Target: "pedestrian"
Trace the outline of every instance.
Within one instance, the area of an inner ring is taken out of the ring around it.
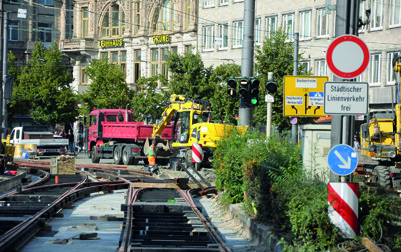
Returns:
[[[360,149],[360,145],[358,141],[357,142],[357,138],[358,137],[354,136],[354,150],[357,151]]]
[[[149,167],[153,167],[156,163],[156,151],[155,153],[156,140],[152,140],[152,143],[149,149],[148,159],[149,163]]]
[[[70,128],[67,135],[67,137],[69,141],[69,150],[70,152],[75,154],[74,145],[74,135],[71,130]]]
[[[60,130],[62,131],[59,133],[59,137],[60,135],[64,140],[66,137],[66,136],[64,132],[64,130]]]
[[[77,135],[76,140],[78,151],[79,152],[81,152],[83,143],[83,136],[81,132],[78,132]]]

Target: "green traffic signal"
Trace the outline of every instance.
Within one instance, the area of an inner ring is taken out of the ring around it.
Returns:
[[[252,98],[251,101],[252,106],[253,105],[257,105],[258,103],[258,99],[256,98]]]

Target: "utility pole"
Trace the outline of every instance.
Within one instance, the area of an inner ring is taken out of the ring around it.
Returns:
[[[358,36],[358,29],[359,7],[359,0],[337,0],[336,7],[335,34],[336,38],[346,34]],[[331,124],[331,148],[339,144],[343,144],[352,145],[352,137],[351,130],[354,123],[354,117],[352,116],[332,115]],[[330,170],[330,181],[335,182],[339,181],[339,176],[334,173]],[[339,82],[340,81],[345,81],[344,79],[334,76],[333,81]]]
[[[241,76],[249,78],[253,76],[253,68],[254,46],[254,28],[255,6],[255,0],[244,0],[244,26],[242,54],[241,69]],[[253,126],[253,109],[250,105],[247,99],[241,97],[240,101],[239,116],[239,126]]]
[[[3,10],[3,20],[4,24],[3,29],[3,65],[2,72],[3,70],[2,82],[2,86],[0,89],[0,118],[1,126],[0,130],[2,139],[6,138],[5,126],[6,128],[5,121],[6,113],[3,112],[6,108],[5,106],[6,102],[4,98],[4,93],[6,81],[7,73],[7,47],[8,39],[7,34],[8,36],[7,27],[8,23],[7,25],[8,16],[7,12]]]
[[[298,69],[298,60],[299,42],[299,33],[294,33],[294,63],[293,76],[297,76],[299,74]],[[292,140],[294,145],[296,145],[298,141],[297,137],[298,127],[297,122],[296,124],[292,124]]]

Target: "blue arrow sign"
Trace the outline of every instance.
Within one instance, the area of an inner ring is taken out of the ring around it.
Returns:
[[[328,155],[328,162],[329,166],[334,173],[341,176],[345,176],[351,174],[356,168],[358,164],[358,158],[357,154],[353,148],[347,145],[335,145],[330,151]]]

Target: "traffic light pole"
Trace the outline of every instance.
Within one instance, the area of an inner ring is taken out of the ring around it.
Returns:
[[[255,6],[255,0],[245,0],[244,3],[244,31],[242,52],[241,71],[241,76],[250,78],[253,74],[253,68],[254,46],[254,28]],[[239,116],[239,122],[238,122],[240,126],[253,126],[253,109],[250,105],[248,99],[241,97],[240,101]]]

